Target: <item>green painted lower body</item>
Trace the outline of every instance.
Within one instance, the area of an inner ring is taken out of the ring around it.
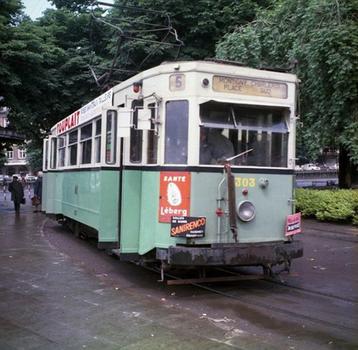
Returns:
[[[159,222],[160,171],[125,170],[121,172],[114,170],[51,172],[44,175],[44,196],[43,209],[50,214],[60,214],[66,217],[89,226],[98,231],[98,242],[119,242],[121,254],[135,253],[143,255],[156,248],[166,248],[180,244],[184,245],[188,243],[186,238],[170,237],[170,223]],[[250,222],[243,222],[237,219],[239,243],[251,243],[285,241],[284,229],[287,215],[292,214],[293,175],[263,175],[253,173],[247,174],[234,174],[236,181],[236,203],[246,200],[252,201],[256,208],[256,217]],[[190,192],[190,216],[207,217],[205,237],[190,240],[190,244],[203,245],[236,243],[229,228],[228,216],[224,215],[220,220],[216,214],[219,198],[224,199],[219,205],[227,212],[227,192],[226,181],[220,188],[219,184],[223,179],[223,173],[204,173],[192,172]],[[247,185],[248,195],[242,194],[242,185]],[[259,186],[263,181],[267,183],[266,187]]]
[[[175,238],[170,236],[170,224],[159,222],[160,173],[155,171],[124,170],[123,175],[122,187],[121,232],[120,246],[123,253],[138,253],[142,255],[155,248],[166,248],[187,242],[185,238]],[[284,229],[287,215],[292,214],[293,175],[265,175],[250,173],[252,174],[233,174],[237,177],[248,180],[236,181],[237,185],[246,184],[255,185],[247,188],[249,192],[245,197],[242,193],[242,187],[236,187],[236,197],[237,203],[244,200],[250,200],[256,206],[256,217],[250,222],[242,222],[237,219],[238,229],[238,239],[240,243],[250,243],[280,241],[285,241]],[[218,196],[227,198],[227,190],[225,183],[220,190],[218,186],[224,176],[219,173],[196,173],[191,173],[190,216],[205,216],[207,220],[205,237],[191,240],[191,244],[206,245],[218,243],[235,243],[230,230],[227,215],[218,222],[216,213]],[[268,184],[265,188],[259,187],[260,179],[268,180]]]
[[[118,242],[119,198],[119,171],[90,171],[50,172],[45,174],[43,188],[44,194],[43,209],[46,213],[51,214],[62,215],[68,218],[91,227],[98,231],[98,242]]]

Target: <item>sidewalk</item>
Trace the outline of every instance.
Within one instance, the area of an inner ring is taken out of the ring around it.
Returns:
[[[0,350],[25,349],[48,350],[81,349],[229,349],[240,347],[226,345],[225,331],[215,326],[206,319],[198,318],[189,311],[167,306],[130,289],[115,288],[104,283],[100,278],[77,266],[65,255],[50,246],[42,231],[46,219],[45,215],[38,213],[34,214],[29,203],[21,207],[21,214],[17,217],[14,212],[12,202],[1,197],[0,202]]]

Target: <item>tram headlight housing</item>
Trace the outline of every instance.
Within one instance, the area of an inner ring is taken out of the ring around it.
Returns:
[[[254,218],[256,213],[256,209],[252,202],[248,201],[241,201],[237,206],[237,214],[240,220],[246,222],[252,221]]]

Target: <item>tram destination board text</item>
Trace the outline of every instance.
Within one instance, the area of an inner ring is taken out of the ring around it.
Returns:
[[[250,79],[238,77],[219,76],[215,75],[213,78],[213,90],[219,92],[239,94],[256,96],[260,96],[272,98],[287,99],[287,84],[273,81],[257,79]]]

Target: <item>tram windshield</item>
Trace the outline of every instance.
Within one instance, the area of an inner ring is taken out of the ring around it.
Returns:
[[[200,164],[220,164],[226,159],[247,151],[247,153],[231,161],[233,165],[273,167],[287,167],[288,139],[288,129],[286,121],[288,112],[288,109],[282,108],[240,105],[210,101],[200,105],[200,117],[201,121],[200,140]]]

